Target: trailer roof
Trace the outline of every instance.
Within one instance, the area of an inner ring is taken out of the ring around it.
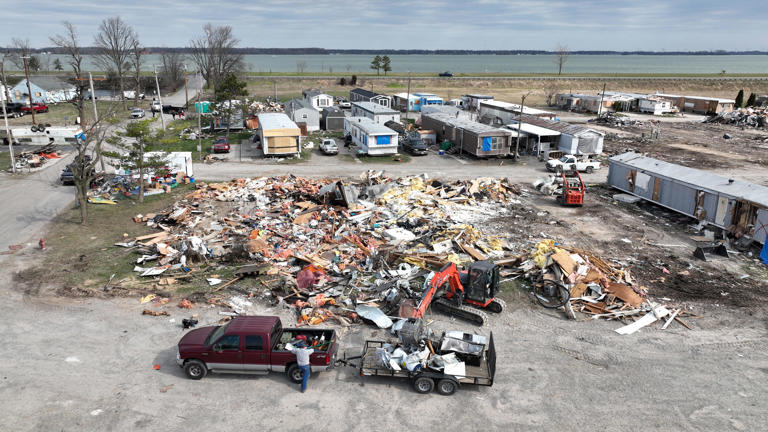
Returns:
[[[515,120],[513,122],[505,126],[505,127],[510,129],[514,131],[521,129],[523,133],[538,136],[558,136],[562,134],[557,131],[541,127],[526,123],[522,123],[522,128]]]
[[[763,186],[733,178],[731,179],[708,172],[651,158],[633,152],[629,152],[610,158],[609,162],[617,162],[648,173],[653,173],[703,189],[707,189],[739,199],[749,201],[764,207],[768,208],[768,187]]]
[[[285,114],[281,113],[262,113],[257,115],[259,121],[259,125],[262,130],[279,129],[299,129],[297,125]]]
[[[512,131],[498,128],[460,117],[456,117],[452,115],[441,112],[434,112],[423,115],[425,116],[459,128],[479,134],[484,133],[500,133],[509,136],[513,135]]]
[[[485,106],[494,109],[499,109],[504,111],[513,112],[517,113],[520,112],[520,105],[512,103],[496,100],[488,100],[486,101],[480,101],[480,107]],[[548,111],[531,108],[526,106],[523,110],[523,114],[533,115],[540,116],[555,116],[555,113]]]
[[[372,135],[397,135],[397,132],[385,126],[375,122],[369,118],[365,117],[361,117],[349,117],[344,120],[356,125],[366,133]]]
[[[374,102],[352,102],[352,105],[357,106],[362,109],[375,114],[399,114],[399,112]]]

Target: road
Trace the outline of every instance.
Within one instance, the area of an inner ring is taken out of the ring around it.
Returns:
[[[189,100],[194,101],[197,96],[198,90],[200,88],[205,84],[205,81],[201,75],[197,74],[188,78],[187,88]],[[187,96],[183,87],[182,89],[171,95],[164,96],[162,101],[164,105],[183,106],[187,100]]]

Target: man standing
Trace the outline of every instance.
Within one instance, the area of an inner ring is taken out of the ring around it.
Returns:
[[[298,365],[301,371],[302,375],[301,392],[304,393],[306,389],[308,379],[311,371],[310,366],[310,356],[315,350],[306,347],[306,342],[300,340],[295,347],[289,347],[288,350],[289,351],[296,355]]]

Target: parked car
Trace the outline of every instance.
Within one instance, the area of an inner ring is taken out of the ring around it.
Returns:
[[[338,107],[342,109],[349,109],[351,108],[351,104],[349,101],[345,100],[340,100],[338,103]]]
[[[76,163],[74,162],[66,166],[62,171],[60,178],[62,185],[75,185],[74,175],[72,170],[72,166]],[[87,164],[90,163],[91,159],[89,155],[85,155],[83,159],[83,164]]]
[[[134,118],[141,118],[145,117],[145,112],[143,109],[139,108],[134,108],[131,113],[131,117]]]
[[[558,172],[565,170],[571,170],[584,171],[587,173],[591,173],[595,170],[600,169],[600,162],[586,158],[579,158],[573,155],[565,155],[558,159],[549,159],[546,164],[547,171]]]
[[[439,77],[453,77],[453,75],[450,71],[447,71],[439,73]]]
[[[336,140],[330,139],[323,139],[323,140],[319,147],[322,152],[327,155],[334,155],[338,154],[339,150],[338,146],[335,141]]]
[[[225,325],[204,327],[192,330],[182,337],[177,346],[176,363],[182,367],[189,378],[199,380],[209,372],[247,373],[266,374],[271,371],[286,373],[289,379],[296,383],[301,382],[301,373],[294,354],[287,350],[287,345],[293,343],[299,339],[306,339],[309,346],[315,350],[310,356],[310,367],[312,372],[328,371],[333,367],[338,349],[335,330],[329,329],[305,328],[298,329],[283,328],[279,316],[238,316]]]
[[[152,112],[161,112],[162,108],[162,106],[158,100],[153,100],[151,103],[150,108]]]
[[[227,137],[219,136],[214,142],[212,150],[213,150],[213,153],[230,153],[230,145]]]
[[[427,147],[421,137],[418,133],[410,133],[403,141],[402,145],[404,150],[414,155],[427,155]]]
[[[36,113],[45,113],[49,111],[49,107],[45,104],[37,103],[33,103],[30,105],[25,105],[21,107],[21,111],[25,113],[34,111]]]

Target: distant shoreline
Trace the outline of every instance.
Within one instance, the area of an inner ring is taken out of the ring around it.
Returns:
[[[464,55],[557,55],[555,51],[537,50],[429,50],[409,49],[405,50],[387,49],[380,50],[362,49],[291,48],[263,48],[248,47],[244,48],[235,48],[235,52],[246,55],[445,55],[449,56]],[[619,55],[674,56],[697,56],[768,55],[768,51],[759,51],[755,50],[741,51],[714,50],[692,51],[616,51],[594,50],[571,50],[568,55]],[[185,47],[145,47],[147,54],[157,54],[167,52],[191,53],[192,49]],[[30,50],[34,53],[66,54],[62,49],[55,47],[44,47]],[[82,54],[93,54],[97,52],[97,47],[82,47]],[[6,47],[0,49],[5,52],[14,52],[13,48]]]

